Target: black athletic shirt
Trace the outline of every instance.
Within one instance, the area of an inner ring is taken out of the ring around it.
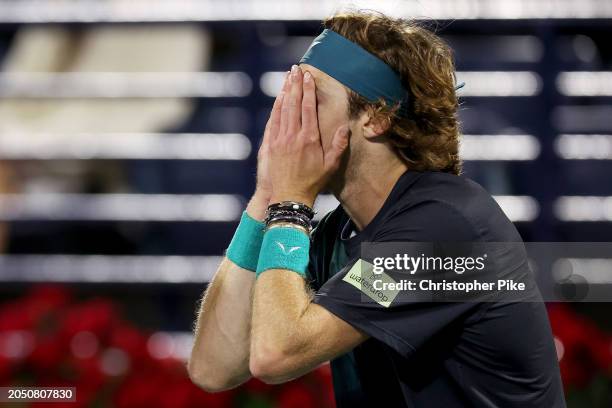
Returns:
[[[371,407],[543,407],[547,408],[566,407],[552,334],[544,304],[540,302],[460,302],[448,303],[434,302],[384,307],[375,302],[363,302],[360,290],[341,279],[359,258],[360,242],[410,241],[423,242],[451,241],[482,242],[522,242],[519,234],[492,197],[478,184],[464,177],[441,172],[418,172],[408,170],[400,177],[378,213],[362,231],[358,231],[341,206],[326,214],[312,232],[308,278],[316,294],[313,301],[371,337],[350,352],[331,361],[335,397],[338,408]]]

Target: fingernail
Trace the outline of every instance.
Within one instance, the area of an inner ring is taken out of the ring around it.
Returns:
[[[308,72],[307,71],[304,75],[304,81],[306,82],[310,82],[311,78],[311,74]]]
[[[292,78],[293,79],[295,80],[297,77],[297,65],[293,65],[291,68],[291,72]]]

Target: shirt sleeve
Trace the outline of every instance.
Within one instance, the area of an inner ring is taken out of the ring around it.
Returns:
[[[316,292],[314,302],[320,305],[358,329],[387,345],[402,355],[408,357],[435,337],[443,336],[471,312],[478,303],[472,302],[439,302],[412,299],[410,292],[402,291],[401,295],[390,302],[386,302],[375,294],[368,295],[368,284],[355,275],[361,269],[359,263],[363,261],[357,256],[351,260]],[[397,211],[389,216],[381,226],[372,241],[377,242],[448,242],[473,241],[478,237],[469,222],[457,211],[444,202],[428,201],[415,206]],[[361,284],[355,284],[358,278]]]

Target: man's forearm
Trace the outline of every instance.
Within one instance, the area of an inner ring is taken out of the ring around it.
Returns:
[[[234,387],[250,378],[249,365],[252,296],[255,279],[255,272],[240,267],[225,257],[204,295],[196,323],[194,344],[189,364],[189,373],[195,383],[210,391],[222,390]],[[267,198],[255,195],[247,207],[247,214],[256,219],[263,219],[267,205]]]
[[[321,364],[353,348],[360,343],[366,340],[368,336],[354,328],[322,307],[312,302],[313,293],[307,286],[303,278],[294,272],[286,270],[271,270],[257,278],[253,302],[250,368],[251,374],[267,383],[275,384],[288,381],[307,373]]]
[[[306,312],[311,302],[311,296],[305,285],[304,279],[299,275],[291,271],[271,270],[258,278],[255,287],[253,303],[251,355],[251,370],[256,375],[267,370],[263,367],[275,366],[286,375],[277,380],[282,382],[305,373],[311,369],[295,366],[289,357],[304,352],[309,340],[307,331],[302,329]],[[287,365],[282,368],[280,364]]]
[[[205,292],[196,322],[194,344],[189,362],[189,372],[194,382],[209,391],[218,391],[234,387],[247,380],[250,375],[248,367],[250,344],[250,328],[252,293],[255,277],[253,272],[241,268],[224,258],[215,276]]]

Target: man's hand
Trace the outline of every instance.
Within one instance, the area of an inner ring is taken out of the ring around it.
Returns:
[[[257,157],[257,180],[256,191],[271,198],[272,192],[272,183],[269,174],[269,151],[272,128],[272,122],[280,117],[283,100],[284,95],[290,90],[290,82],[286,80],[289,76],[289,71],[286,71],[284,82],[281,90],[275,100],[268,120],[266,124],[262,141]]]
[[[270,119],[269,139],[269,174],[272,185],[272,203],[287,200],[299,201],[312,207],[316,197],[325,185],[328,179],[338,168],[342,154],[348,145],[348,125],[341,126],[335,133],[329,151],[323,150],[318,123],[314,80],[309,72],[303,75],[299,66],[293,65],[291,73],[283,86],[289,90],[284,95],[280,111],[274,111]]]
[[[261,221],[265,216],[265,212],[272,196],[272,184],[269,173],[269,165],[270,159],[269,155],[271,134],[271,124],[275,118],[280,118],[280,114],[284,95],[288,92],[290,82],[286,80],[290,73],[288,71],[285,76],[285,80],[282,88],[275,100],[268,120],[266,124],[261,144],[258,151],[257,160],[257,172],[256,189],[254,194],[247,207],[247,213],[252,217]]]

